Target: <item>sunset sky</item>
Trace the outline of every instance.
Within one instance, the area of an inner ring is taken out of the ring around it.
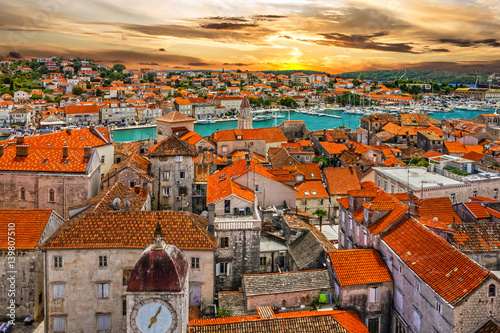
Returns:
[[[92,0],[80,1],[58,0],[0,0],[0,58],[14,52],[32,56],[69,56],[90,57],[105,64],[124,63],[130,68],[150,67],[156,69],[247,69],[252,70],[289,69],[293,70],[310,69],[336,73],[349,71],[405,68],[457,70],[461,71],[484,70],[500,72],[500,0],[417,0],[393,0],[375,1],[363,0],[295,1],[273,0],[264,1],[222,0],[181,1],[159,0]]]

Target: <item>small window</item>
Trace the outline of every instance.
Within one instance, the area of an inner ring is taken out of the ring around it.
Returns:
[[[53,256],[53,267],[56,268],[63,268],[63,257],[61,256]]]
[[[105,156],[104,155],[100,157],[102,158],[100,160],[103,165],[105,162]]]
[[[490,284],[492,285],[489,285],[488,292],[488,296],[491,297],[495,297],[496,295],[496,286],[494,284]]]
[[[130,181],[130,186],[128,187],[132,188],[135,188],[135,182],[134,181]]]
[[[53,331],[56,332],[66,332],[65,327],[66,322],[66,318],[64,317],[53,317]]]
[[[450,200],[453,202],[451,203],[456,203],[456,197],[455,193],[451,193],[450,196]]]
[[[125,316],[126,316],[127,312],[127,304],[126,299],[123,299],[122,302],[122,315]]]
[[[479,191],[475,190],[473,192],[473,197],[477,197],[478,192]]]
[[[415,309],[414,310],[414,318],[413,323],[416,331],[418,332],[420,331],[421,321],[421,316],[420,312]]]
[[[216,275],[228,275],[229,273],[229,263],[218,263],[216,269]]]
[[[185,171],[180,171],[179,177],[181,178],[179,179],[185,179],[186,178],[186,174]]]
[[[49,202],[54,202],[55,200],[55,191],[52,189],[50,189],[49,192]]]
[[[65,297],[65,285],[63,284],[54,284],[52,290],[52,298],[55,299],[64,299]]]
[[[266,266],[267,258],[265,257],[260,257],[260,266]]]
[[[182,155],[179,155],[175,156],[175,162],[178,162],[179,163],[183,161],[183,157]]]
[[[415,280],[415,290],[420,293],[421,291],[421,284],[419,280]]]
[[[198,257],[192,257],[191,260],[191,268],[194,269],[199,269],[200,267],[200,258]]]
[[[262,192],[263,190],[263,186],[260,184],[255,184],[255,192],[258,193]]]
[[[108,298],[109,296],[109,283],[99,283],[97,284],[98,290],[98,298]]]
[[[304,194],[305,196],[309,196],[310,195],[308,191],[305,191]]]
[[[229,237],[221,237],[220,240],[220,248],[228,248],[229,246]]]
[[[436,300],[435,303],[435,309],[438,313],[442,314],[442,303],[438,300]]]
[[[97,315],[97,329],[100,330],[110,330],[110,315]]]
[[[131,275],[132,271],[131,269],[123,269],[122,280],[122,284],[123,286],[127,286]]]
[[[108,267],[108,256],[106,255],[100,255],[98,258],[98,266],[99,268],[103,268]]]
[[[376,303],[380,301],[380,297],[379,293],[380,291],[380,287],[371,287],[369,290],[369,303]]]
[[[163,196],[169,196],[170,194],[170,188],[168,187],[163,187]]]
[[[24,200],[22,201],[26,200],[26,192],[25,188],[21,188],[20,191],[20,200]]]

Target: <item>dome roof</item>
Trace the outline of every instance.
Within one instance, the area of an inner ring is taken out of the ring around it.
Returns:
[[[186,256],[180,249],[173,245],[168,245],[160,239],[156,240],[155,244],[151,245],[144,251],[134,267],[128,283],[127,291],[132,292],[170,291],[178,292],[182,290],[188,273],[188,264]]]

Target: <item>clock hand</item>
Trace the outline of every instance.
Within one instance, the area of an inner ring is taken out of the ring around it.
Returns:
[[[158,320],[156,319],[161,310],[162,306],[160,306],[155,316],[151,318],[151,322],[149,326],[147,327],[150,328],[151,328],[152,324],[153,324]]]

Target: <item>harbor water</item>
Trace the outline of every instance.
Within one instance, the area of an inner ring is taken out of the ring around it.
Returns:
[[[365,115],[341,113],[343,111],[329,110],[320,112],[340,116],[343,118],[322,117],[308,114],[292,112],[288,115],[288,112],[279,113],[286,117],[253,122],[253,128],[257,128],[270,127],[278,125],[283,121],[292,120],[303,120],[309,130],[318,130],[336,128],[343,126],[347,128],[356,129],[360,123],[359,119]],[[121,129],[112,132],[114,142],[124,142],[156,137],[156,127],[148,127],[150,128]],[[491,113],[495,110],[471,111],[457,109],[451,112],[435,112],[429,116],[439,120],[455,118],[462,119],[472,119],[480,114],[487,113]],[[218,130],[232,129],[237,127],[237,120],[229,121],[217,122],[213,124],[194,125],[194,131],[204,137],[209,136],[214,132]]]

